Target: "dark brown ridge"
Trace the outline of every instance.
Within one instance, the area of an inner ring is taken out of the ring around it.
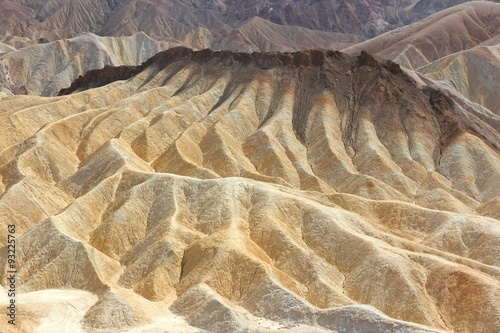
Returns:
[[[220,60],[222,65],[232,65],[236,63],[244,65],[252,64],[262,69],[267,69],[284,66],[289,67],[314,66],[322,66],[326,58],[335,57],[349,59],[348,55],[335,51],[308,50],[291,53],[268,52],[240,53],[228,51],[213,51],[208,49],[196,51],[183,47],[176,47],[161,52],[152,57],[142,64],[138,66],[106,66],[102,69],[92,70],[80,76],[67,88],[60,91],[59,96],[102,86],[118,80],[126,80],[136,75],[146,68],[153,65],[160,67],[165,67],[172,62],[183,59],[202,64],[214,59]]]
[[[475,133],[491,146],[499,149],[500,135],[486,122],[474,116],[464,115],[450,97],[436,88],[419,88],[413,79],[402,70],[398,64],[363,52],[357,57],[352,57],[337,51],[312,50],[289,53],[270,52],[242,53],[206,50],[196,51],[183,47],[177,47],[158,53],[139,66],[106,67],[102,69],[90,71],[73,82],[70,87],[59,92],[60,96],[106,85],[118,80],[128,80],[147,68],[154,66],[151,75],[175,63],[171,70],[175,72],[190,63],[200,64],[200,71],[192,77],[183,89],[194,83],[202,76],[218,76],[223,72],[229,71],[231,79],[221,99],[221,103],[239,85],[243,86],[259,72],[272,71],[279,90],[293,82],[295,93],[292,124],[297,137],[302,143],[307,143],[306,130],[307,119],[318,96],[325,90],[331,91],[336,97],[337,106],[344,115],[343,135],[346,146],[355,153],[353,139],[356,135],[359,119],[367,116],[367,111],[377,126],[393,126],[394,131],[400,128],[406,131],[408,126],[418,128],[419,119],[435,119],[421,129],[432,133],[437,140],[436,155],[439,150],[438,146],[447,145],[454,137],[464,132]],[[267,118],[271,117],[274,111],[270,110]],[[277,97],[283,92],[277,91]]]

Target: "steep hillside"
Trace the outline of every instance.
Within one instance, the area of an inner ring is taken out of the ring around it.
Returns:
[[[448,80],[458,92],[469,99],[484,106],[500,117],[500,79],[500,35],[497,36],[471,49],[455,53],[437,60],[430,64],[417,69],[422,73],[435,80]]]
[[[498,118],[489,118],[474,104],[453,95],[424,77],[366,53],[354,58],[338,52],[257,53],[253,54],[188,50],[177,48],[160,53],[138,67],[106,68],[89,72],[57,97],[12,96],[0,98],[0,217],[17,225],[18,281],[23,326],[15,329],[31,332],[38,326],[49,332],[66,323],[76,330],[118,332],[138,326],[171,329],[166,322],[212,332],[326,332],[494,332],[500,325],[500,135]],[[53,300],[36,298],[49,289],[57,289]],[[6,272],[2,265],[2,285],[6,287]],[[0,252],[2,263],[6,258],[5,246]],[[12,328],[0,323],[2,332]]]
[[[405,67],[416,70],[435,80],[444,88],[461,95],[474,102],[478,103],[496,115],[500,115],[500,102],[499,98],[500,82],[497,78],[500,65],[499,39],[500,27],[500,3],[471,2],[445,10],[417,23],[401,28],[347,48],[342,51],[352,55],[357,55],[364,50],[396,62]]]
[[[350,55],[356,55],[363,51],[378,55],[384,58],[392,60],[406,67],[415,69],[454,53],[472,48],[486,41],[500,33],[500,4],[491,2],[480,2],[476,1],[450,8],[442,11],[428,18],[410,25],[392,31],[342,50]]]
[[[44,96],[55,96],[61,89],[69,87],[76,78],[90,70],[103,68],[104,66],[139,65],[155,54],[172,46],[172,44],[154,41],[143,33],[139,33],[129,37],[101,37],[91,34],[86,34],[70,39],[27,46],[19,49],[7,49],[5,54],[0,54],[0,87],[15,94],[26,94]]]

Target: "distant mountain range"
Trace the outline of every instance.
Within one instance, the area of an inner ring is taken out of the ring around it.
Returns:
[[[47,1],[43,0],[5,0],[0,3],[0,33],[51,40],[74,37],[82,33],[89,32],[103,36],[126,36],[142,31],[152,38],[175,42],[196,48],[218,48],[238,29],[244,30],[248,20],[256,18],[282,26],[287,26],[338,34],[345,34],[353,42],[374,37],[398,27],[412,23],[440,10],[465,2],[461,0],[442,0],[438,1],[420,0],[363,0],[357,1],[335,0],[259,0],[255,1],[203,0],[188,1],[184,0],[110,0],[106,1],[88,0]],[[244,45],[246,41],[233,38],[234,43]]]

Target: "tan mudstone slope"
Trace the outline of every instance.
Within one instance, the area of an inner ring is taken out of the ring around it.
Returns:
[[[500,38],[500,34],[470,49],[455,53],[443,58],[439,59],[428,65],[422,67],[417,70],[422,73],[435,80],[445,80],[449,82],[455,90],[472,101],[477,102],[490,110],[495,114],[500,115],[500,81]]]
[[[63,88],[67,88],[79,76],[90,70],[102,68],[107,65],[117,66],[124,65],[139,65],[158,52],[177,45],[153,40],[141,32],[129,37],[100,37],[90,33],[81,35],[75,38],[58,40],[50,43],[39,43],[16,49],[5,47],[5,51],[0,48],[0,70],[0,89],[7,93],[36,95],[43,96],[54,96]]]
[[[9,223],[17,224],[19,309],[16,330],[1,321],[1,332],[125,332],[138,326],[162,332],[269,332],[497,332],[500,324],[500,119],[412,72],[403,72],[398,65],[366,54],[353,58],[341,53],[312,51],[290,54],[243,54],[175,48],[157,55],[139,67],[108,68],[90,72],[57,97],[3,96],[0,100],[0,227],[3,236]],[[5,246],[0,252],[1,264],[7,259]],[[2,285],[6,286],[6,272],[2,266]]]

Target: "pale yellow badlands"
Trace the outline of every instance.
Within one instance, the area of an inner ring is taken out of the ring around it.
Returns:
[[[396,64],[383,62],[364,53],[359,59],[332,52],[250,55],[176,49],[157,55],[134,76],[92,89],[84,89],[112,77],[111,71],[79,81],[74,94],[52,98],[2,95],[0,104],[0,231],[5,236],[7,223],[17,225],[18,326],[14,329],[1,319],[1,332],[55,332],[61,327],[73,327],[65,332],[142,332],[138,327],[157,332],[422,332],[496,332],[500,326],[500,134],[473,107],[431,84],[403,73]],[[0,262],[6,259],[6,247],[0,251]],[[1,308],[8,302],[2,289]],[[5,287],[6,273],[2,264],[2,283]]]
[[[0,90],[9,93],[48,96],[56,96],[61,89],[69,86],[79,76],[93,69],[100,69],[106,66],[139,65],[158,52],[179,44],[155,41],[143,33],[137,33],[133,36],[123,37],[101,37],[88,33],[69,39],[62,39],[47,43],[41,43],[30,45],[17,49],[10,48],[6,45],[0,43]]]

